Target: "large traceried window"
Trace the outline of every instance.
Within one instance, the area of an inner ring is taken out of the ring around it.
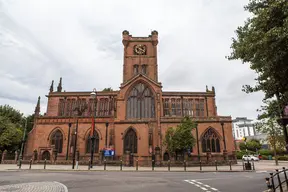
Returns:
[[[145,84],[141,83],[139,83],[132,89],[128,97],[126,105],[126,117],[127,119],[132,118],[140,118],[138,119],[147,118],[154,118],[155,116],[155,101],[154,96],[152,92]]]
[[[57,150],[58,153],[62,153],[63,145],[63,135],[60,130],[58,130],[54,132],[51,137],[51,145],[54,145]]]
[[[179,99],[176,99],[176,116],[182,116],[182,105],[180,97]]]
[[[165,98],[164,100],[163,98],[163,104],[164,112],[164,116],[170,116],[170,109],[169,102],[169,98]]]
[[[184,115],[183,113],[184,116],[188,116],[192,117],[193,115],[193,99],[183,99],[183,111]]]
[[[209,152],[207,151],[214,152],[220,152],[220,139],[217,134],[215,129],[211,128],[208,128],[204,134],[201,139],[202,149],[203,152]]]

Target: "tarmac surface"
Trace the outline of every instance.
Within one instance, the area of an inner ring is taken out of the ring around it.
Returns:
[[[196,172],[113,172],[107,172],[101,171],[93,172],[83,171],[79,172],[41,171],[9,171],[4,172],[0,172],[0,191],[31,192],[66,192],[66,190],[70,192],[96,192],[109,192],[113,191],[122,192],[130,192],[134,191],[141,192],[148,192],[152,191],[163,192],[192,192],[190,191],[197,192],[233,192],[261,192],[266,190],[265,180],[264,179],[267,175],[267,173],[259,172],[233,172],[229,173],[217,172],[200,173]]]
[[[45,171],[43,165],[39,164],[31,166],[31,171],[29,165],[22,165],[20,170],[15,164],[0,164],[0,192],[84,192],[109,192],[113,191],[122,192],[148,192],[152,191],[161,192],[213,192],[262,192],[266,190],[265,178],[268,177],[270,172],[275,172],[275,168],[280,170],[284,167],[288,168],[288,162],[280,162],[276,167],[274,161],[263,161],[259,162],[255,162],[255,171],[244,172],[241,161],[237,165],[233,165],[231,172],[229,166],[219,166],[217,172],[215,166],[204,167],[200,173],[199,167],[187,167],[186,171],[181,167],[171,167],[171,171],[168,171],[167,167],[156,167],[153,172],[150,167],[139,167],[138,171],[133,167],[123,167],[122,172],[119,167],[107,166],[105,172],[102,166],[94,166],[92,170],[88,170],[88,166],[79,166],[77,170],[76,167],[73,171],[71,165],[53,165],[47,164]],[[285,177],[282,173],[281,180]]]

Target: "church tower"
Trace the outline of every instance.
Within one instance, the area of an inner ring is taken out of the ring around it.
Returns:
[[[124,53],[123,76],[123,83],[125,83],[134,77],[140,74],[143,75],[156,82],[158,82],[158,73],[157,54],[158,36],[158,32],[154,30],[148,37],[134,37],[128,33],[130,32],[125,29],[122,33],[123,38],[122,42],[124,46]]]

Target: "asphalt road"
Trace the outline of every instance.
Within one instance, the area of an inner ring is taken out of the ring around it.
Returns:
[[[130,192],[134,191],[141,192],[150,192],[154,191],[159,192],[213,192],[217,191],[226,192],[261,192],[266,190],[265,182],[264,178],[270,174],[266,173],[246,173],[242,172],[228,173],[213,172],[209,173],[183,172],[48,172],[32,171],[34,172],[24,171],[15,171],[11,172],[0,172],[0,191],[26,192],[41,192],[59,192],[63,191],[76,192],[109,192],[113,191],[122,192]]]

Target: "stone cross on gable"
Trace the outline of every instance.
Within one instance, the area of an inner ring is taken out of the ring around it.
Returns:
[[[284,116],[288,116],[288,104],[284,109]]]

